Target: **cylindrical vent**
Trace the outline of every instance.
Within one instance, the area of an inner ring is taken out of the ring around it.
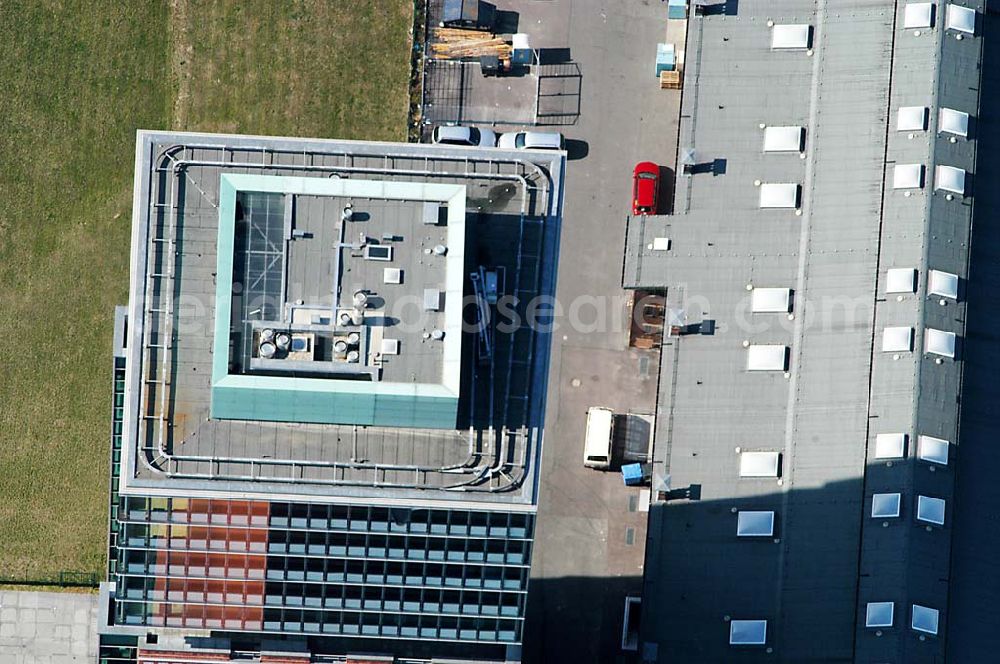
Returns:
[[[352,350],[347,353],[347,362],[352,363],[358,363],[360,356],[358,350]]]
[[[351,221],[353,218],[353,208],[351,204],[347,204],[342,211],[342,221]]]
[[[343,354],[347,352],[348,346],[347,342],[341,339],[334,342],[334,347],[335,351],[339,354]]]
[[[273,358],[275,354],[276,350],[274,343],[268,341],[261,344],[259,348],[259,353],[261,357],[266,358]]]
[[[348,335],[348,341],[349,345],[354,346],[358,345],[360,341],[360,334],[357,332],[350,332]]]
[[[342,312],[339,316],[339,321],[341,325],[350,325],[352,322],[352,312]]]
[[[366,307],[368,300],[368,295],[363,291],[356,291],[353,296],[353,303],[355,308],[362,309]]]
[[[445,337],[445,331],[438,329],[434,329],[431,333],[432,339],[440,341]]]
[[[265,342],[272,341],[274,337],[274,330],[269,328],[264,328],[260,333],[260,341]]]
[[[360,309],[354,309],[351,313],[351,324],[358,326],[362,324],[364,319],[364,312]]]
[[[288,350],[291,341],[290,336],[286,333],[280,333],[275,336],[275,344],[277,348],[283,351]]]
[[[433,251],[435,255],[442,256],[447,253],[447,246],[440,244],[434,246]]]

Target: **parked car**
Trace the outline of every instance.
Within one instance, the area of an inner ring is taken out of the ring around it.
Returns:
[[[561,133],[553,132],[539,132],[527,131],[523,132],[504,133],[499,137],[498,147],[507,149],[554,150],[565,150],[565,140]]]
[[[632,209],[634,215],[649,214],[655,214],[657,210],[659,182],[659,166],[652,162],[641,162],[634,167],[633,176]]]
[[[466,126],[436,126],[432,133],[432,143],[439,144],[486,147],[495,147],[497,143],[497,136],[495,132],[489,129]]]

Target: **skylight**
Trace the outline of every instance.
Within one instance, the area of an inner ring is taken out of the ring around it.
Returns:
[[[751,294],[751,310],[755,313],[787,313],[790,309],[791,290],[787,288],[754,288]]]
[[[894,602],[868,602],[866,613],[866,627],[892,627],[894,616]]]
[[[742,537],[769,537],[773,535],[774,529],[774,511],[738,511],[737,536]]]
[[[969,34],[975,34],[976,20],[976,11],[970,8],[964,7],[954,4],[949,4],[947,8],[946,24],[946,28]]]
[[[729,641],[730,645],[762,645],[766,643],[767,620],[732,620],[730,623],[730,634]]]
[[[922,435],[918,437],[918,448],[917,455],[919,459],[941,465],[947,465],[949,454],[949,441],[934,437]]]
[[[790,25],[773,25],[772,32],[771,49],[808,49],[810,40],[810,26],[801,24],[794,24]]]
[[[875,452],[875,458],[901,458],[905,456],[905,450],[908,436],[904,433],[881,433],[876,435]]]
[[[922,29],[932,27],[933,9],[932,3],[928,2],[914,2],[905,4],[903,26],[906,29]]]
[[[915,268],[892,268],[887,270],[886,289],[886,293],[913,293],[916,289],[916,280],[917,272]]]
[[[779,473],[779,453],[775,452],[742,452],[740,456],[740,477],[777,477]]]
[[[760,185],[759,208],[797,208],[799,199],[799,185],[794,183],[764,183]]]
[[[799,126],[767,126],[764,132],[764,143],[763,150],[766,152],[797,152],[801,151],[803,144],[803,140],[804,128]]]
[[[911,106],[909,107],[899,107],[897,114],[897,131],[925,131],[927,124],[927,108],[923,106]]]
[[[871,514],[872,518],[894,518],[900,515],[901,493],[878,493],[873,495],[872,500],[872,507]]]
[[[955,333],[930,328],[925,329],[924,348],[925,352],[951,358],[955,357],[956,337]]]
[[[912,350],[913,334],[913,328],[909,327],[886,327],[883,332],[882,349],[883,352],[908,352]]]
[[[938,127],[938,131],[950,133],[962,137],[967,137],[970,117],[968,113],[963,112],[942,106],[939,110]]]
[[[898,164],[894,166],[893,185],[893,189],[901,189],[922,188],[924,167],[922,164]]]
[[[954,299],[958,298],[958,291],[959,279],[958,275],[938,270],[930,270],[928,280],[928,293]]]
[[[938,165],[935,169],[935,190],[945,191],[964,195],[966,187],[966,170],[951,166]]]
[[[747,350],[747,369],[751,371],[784,371],[787,366],[787,347],[782,345],[750,345]]]
[[[923,632],[934,635],[938,634],[939,616],[939,610],[916,604],[912,604],[912,611],[911,628],[916,631]]]
[[[944,525],[946,504],[944,499],[919,495],[917,505],[917,519],[929,523],[937,525]]]

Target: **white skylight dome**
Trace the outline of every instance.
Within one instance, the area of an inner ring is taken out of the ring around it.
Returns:
[[[779,473],[779,460],[780,456],[778,452],[742,452],[740,455],[740,477],[758,478],[763,477],[777,477]]]
[[[923,187],[923,180],[924,166],[921,164],[898,164],[894,166],[893,177],[893,189],[910,189]]]
[[[883,332],[882,349],[883,352],[908,352],[912,350],[913,338],[913,328],[909,327],[886,327]]]
[[[920,495],[918,496],[917,511],[917,520],[937,525],[944,525],[946,504],[944,499]]]
[[[759,208],[797,208],[799,200],[799,185],[794,183],[764,183],[760,185],[759,204]]]
[[[731,620],[729,641],[730,645],[764,645],[766,642],[767,620]]]
[[[905,452],[908,436],[904,433],[881,433],[876,435],[875,450],[875,458],[901,458],[905,456]]]
[[[900,516],[901,493],[875,493],[872,498],[872,503],[871,514],[872,518],[895,518]]]
[[[939,108],[938,126],[938,130],[959,136],[964,137],[968,136],[969,121],[970,117],[968,113],[945,107]]]
[[[737,536],[742,537],[769,537],[773,535],[774,531],[774,519],[775,513],[772,511],[744,511],[738,511]]]
[[[751,371],[784,371],[787,366],[787,362],[788,348],[783,345],[750,345],[747,350],[747,369]]]
[[[866,627],[892,627],[894,618],[894,602],[868,602],[866,609]]]
[[[914,268],[891,268],[887,270],[886,281],[886,293],[913,293],[916,289],[917,270]]]
[[[766,152],[798,152],[802,150],[804,134],[804,128],[800,126],[767,126],[764,131],[764,139],[763,150]]]
[[[790,311],[791,290],[787,288],[754,288],[751,294],[751,311],[755,313],[786,313]]]
[[[935,169],[935,190],[945,191],[964,195],[966,188],[966,170],[952,166],[938,165]]]
[[[786,24],[784,25],[774,25],[772,29],[771,49],[805,49],[809,48],[811,27],[807,24]]]
[[[976,26],[976,10],[958,5],[952,3],[948,5],[946,17],[946,28],[969,34],[975,34]]]
[[[925,352],[951,358],[955,358],[956,340],[956,333],[929,328],[925,329],[924,343],[924,350]]]
[[[916,604],[912,604],[912,611],[911,628],[916,631],[923,632],[934,635],[938,634],[939,618],[939,610]]]
[[[930,270],[928,277],[928,293],[954,299],[957,299],[958,295],[959,278],[957,274],[936,270]]]
[[[899,107],[897,114],[897,131],[924,131],[927,126],[927,118],[928,112],[926,107],[922,106],[911,106],[907,107]]]
[[[932,27],[933,13],[933,5],[929,2],[910,2],[905,5],[904,13],[903,26],[906,29],[923,29]]]
[[[941,465],[947,465],[949,454],[949,441],[934,437],[922,435],[918,437],[917,453],[917,457],[922,460]]]

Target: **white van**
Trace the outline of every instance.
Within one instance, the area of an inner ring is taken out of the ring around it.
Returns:
[[[588,409],[585,439],[584,465],[591,468],[605,470],[611,467],[614,423],[614,414],[611,409],[603,407],[592,407]]]

